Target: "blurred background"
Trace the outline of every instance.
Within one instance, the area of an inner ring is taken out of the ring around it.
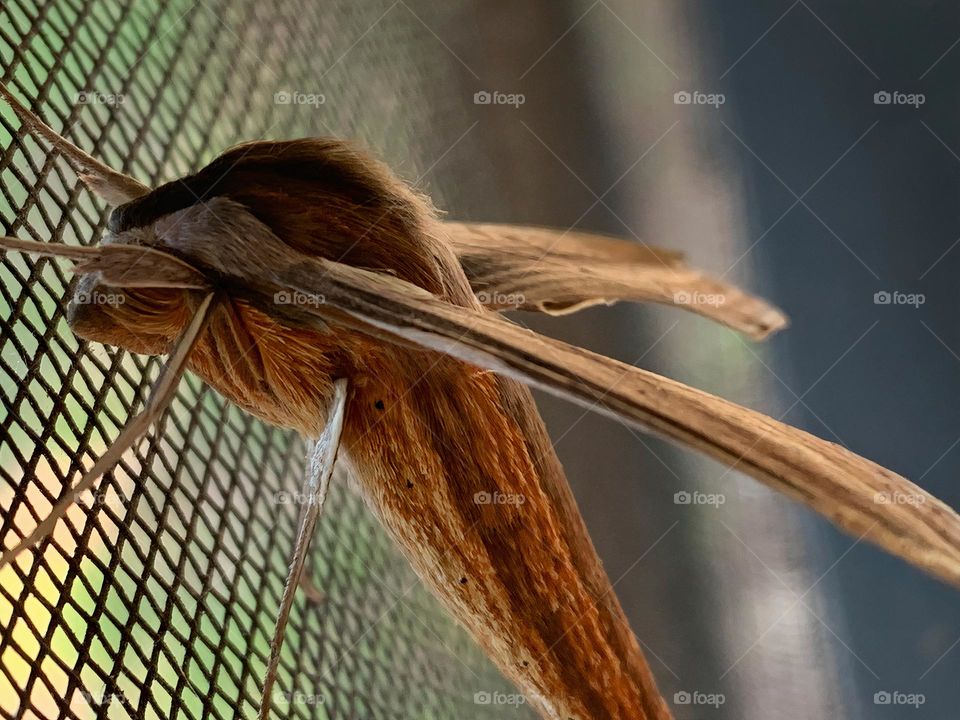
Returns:
[[[12,3],[0,9],[2,77],[78,141],[152,183],[184,174],[236,141],[329,133],[360,139],[455,218],[584,228],[684,251],[691,262],[771,300],[791,316],[791,328],[760,345],[676,309],[616,306],[561,319],[516,315],[519,322],[764,411],[889,467],[960,507],[960,328],[956,322],[960,252],[959,8],[946,2],[528,0],[307,2],[100,2]],[[678,718],[947,718],[960,702],[960,611],[955,592],[732,470],[551,398],[537,397],[592,534],[663,691]],[[236,579],[264,574],[273,593],[282,581],[285,546],[295,519],[243,490],[265,484],[267,496],[298,485],[298,442],[252,423],[191,380],[166,438],[141,450],[113,480],[122,500],[79,516],[50,549],[47,591],[22,569],[5,578],[0,602],[3,717],[93,717],[91,703],[57,701],[90,684],[137,678],[128,646],[107,640],[100,655],[83,649],[110,618],[59,619],[72,601],[64,564],[81,545],[106,586],[123,584],[103,568],[145,572],[170,581],[180,555],[191,559],[192,581],[149,589],[176,599],[188,622],[236,623],[231,637],[239,668],[226,689],[214,670],[225,648],[201,647],[202,632],[170,642],[171,618],[155,608],[144,637],[170,648],[167,667],[182,662],[193,684],[179,683],[180,696],[205,688],[176,711],[187,717],[240,717],[253,698],[276,597]],[[506,686],[422,591],[409,603],[395,600],[412,583],[361,508],[343,490],[326,516],[315,548],[318,583],[332,595],[326,608],[299,608],[304,647],[290,649],[287,688],[312,687],[327,702],[289,703],[286,717],[528,717],[523,708],[476,704],[474,695]],[[2,534],[31,525],[28,506],[42,507],[84,456],[98,453],[157,368],[71,340],[59,307],[66,277],[52,266],[5,258],[0,384],[6,401],[0,424]],[[102,228],[103,208],[83,196],[3,110],[2,212],[6,233],[91,242]],[[241,553],[219,579],[205,569],[224,548],[192,550],[174,530],[197,515],[211,520],[210,538],[250,512],[264,520],[256,538],[279,536],[256,567]],[[119,717],[163,716],[171,701],[138,698],[135,709],[112,707]],[[45,685],[29,667],[36,654],[50,660],[48,673],[66,678]],[[143,547],[177,545],[162,567]],[[180,510],[176,523],[149,502],[152,496]],[[235,443],[198,432],[221,423]],[[74,387],[89,372],[93,378],[67,401],[59,386]],[[232,606],[259,597],[241,622]],[[317,680],[309,664],[337,670]],[[116,622],[121,639],[137,621]],[[171,462],[187,444],[196,456]],[[59,598],[59,613],[38,600]],[[224,485],[210,497],[209,477]],[[359,642],[364,660],[351,666]]]

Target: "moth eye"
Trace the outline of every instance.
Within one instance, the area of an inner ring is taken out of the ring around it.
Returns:
[[[101,245],[117,244],[141,246],[149,246],[157,244],[155,233],[149,228],[139,228],[123,230],[113,230],[108,227],[104,233],[100,241]]]
[[[108,218],[107,225],[107,229],[113,233],[119,233],[123,231],[127,223],[127,219],[131,203],[125,203],[112,209]]]
[[[123,206],[119,206],[111,211],[107,221],[107,230],[112,233],[117,233],[121,231],[122,223],[122,216],[119,212]]]

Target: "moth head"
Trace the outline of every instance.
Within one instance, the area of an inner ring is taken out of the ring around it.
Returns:
[[[314,434],[331,377],[351,376],[371,362],[371,339],[337,324],[326,333],[297,322],[295,307],[271,294],[253,302],[230,278],[248,275],[249,268],[259,268],[263,277],[280,262],[319,257],[397,276],[441,296],[451,289],[438,256],[446,252],[451,266],[458,260],[428,232],[435,217],[433,208],[377,161],[338,139],[317,138],[279,142],[254,142],[230,148],[204,168],[115,207],[111,213],[103,243],[149,247],[169,253],[204,271],[221,290],[207,327],[194,352],[189,368],[235,403],[266,420]],[[93,275],[78,282],[66,316],[75,333],[86,339],[118,346],[140,353],[163,354],[187,324],[203,294],[180,289],[103,287]],[[459,292],[472,298],[469,284],[464,280]]]
[[[474,298],[467,281],[448,270],[459,265],[455,256],[434,234],[436,214],[429,201],[393,175],[385,165],[341,140],[325,138],[249,143],[230,148],[200,171],[153,189],[95,159],[56,133],[0,84],[0,93],[31,133],[42,138],[66,159],[87,187],[113,207],[102,244],[147,247],[175,256],[216,281],[204,284],[204,291],[145,282],[124,284],[122,273],[105,283],[101,273],[80,271],[67,306],[67,322],[78,337],[143,354],[167,354],[214,284],[218,291],[206,325],[191,354],[189,367],[236,403],[274,423],[314,432],[330,376],[347,376],[356,366],[370,364],[369,337],[342,328],[326,333],[289,324],[274,309],[255,306],[220,281],[231,274],[216,269],[248,260],[234,233],[207,233],[211,227],[232,227],[238,216],[254,219],[277,251],[308,257],[319,257],[395,276],[438,295],[465,302]],[[263,248],[262,237],[245,236],[248,250]],[[76,256],[64,245],[61,257]],[[144,281],[142,266],[135,272]],[[300,416],[290,416],[291,406]]]
[[[103,282],[100,273],[81,273],[73,283],[66,311],[67,322],[74,334],[86,340],[119,347],[140,354],[156,355],[166,353],[171,343],[185,328],[202,297],[202,293],[178,287],[144,287],[142,280],[150,277],[154,270],[150,256],[132,257],[128,266],[108,283]],[[106,231],[100,241],[100,245],[120,245],[129,247],[162,249],[163,243],[157,238],[154,226],[150,223],[137,227],[125,227],[121,220],[124,207],[150,197],[152,190],[117,204],[112,210]],[[130,278],[129,286],[122,281],[126,276]]]
[[[79,276],[75,282],[67,311],[68,323],[76,334],[83,338],[126,348],[137,352],[153,354],[164,352],[170,339],[180,327],[185,292],[163,288],[140,288],[133,290],[101,284],[94,273]],[[27,129],[46,142],[64,157],[88,189],[115,208],[147,196],[151,192],[149,187],[90,155],[59,134],[16,98],[6,86],[0,83],[0,98],[6,101]],[[125,233],[118,234],[110,233],[104,242],[144,244],[145,238],[134,238]]]
[[[324,258],[402,278],[441,296],[451,291],[439,256],[448,249],[429,235],[436,212],[425,198],[415,193],[379,162],[346,142],[331,138],[311,138],[298,140],[251,142],[230,148],[199,171],[170,182],[113,208],[104,242],[150,246],[219,270],[229,261],[256,262],[256,251],[272,244],[277,252]],[[157,338],[174,333],[184,323],[182,294],[159,290],[106,294],[90,280],[80,283],[69,314],[74,331],[85,338],[117,344],[142,351],[143,341],[131,346],[130,332],[150,333],[151,347]],[[255,237],[248,224],[237,223],[241,215],[263,231],[264,237]],[[121,301],[102,308],[88,299]],[[457,289],[462,294],[471,294],[468,283]],[[452,254],[446,260],[451,265],[458,264]]]

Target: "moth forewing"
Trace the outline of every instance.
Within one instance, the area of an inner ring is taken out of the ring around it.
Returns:
[[[64,155],[68,162],[89,189],[104,199],[112,206],[116,206],[147,194],[150,188],[131,177],[114,169],[82,150],[55,131],[19,101],[4,84],[0,82],[0,95],[11,107],[27,128],[41,137],[54,148]]]
[[[850,533],[864,537],[953,584],[960,585],[960,515],[906,479],[836,445],[742,407],[668,379],[521,328],[492,313],[481,313],[440,300],[424,289],[392,276],[297,253],[237,203],[222,198],[190,209],[158,226],[157,235],[182,254],[234,281],[234,289],[268,306],[277,292],[290,292],[298,311],[337,323],[331,309],[348,314],[381,338],[392,336],[509,376],[702,451],[809,505]],[[925,498],[925,502],[909,506],[884,503],[881,499],[894,491]]]
[[[444,221],[443,226],[458,257],[473,256],[495,260],[498,252],[517,253],[573,261],[668,267],[683,267],[684,256],[678,252],[605,235],[574,229],[561,231],[552,228],[494,223],[475,223]]]
[[[863,537],[952,584],[960,586],[960,517],[947,505],[904,478],[841,447],[757,413],[685,385],[521,328],[493,314],[481,314],[447,304],[398,279],[322,259],[272,271],[276,283],[305,295],[322,293],[328,303],[379,329],[431,349],[517,379],[701,451],[801,501],[856,536]],[[883,499],[897,493],[924,499],[908,506],[884,503]],[[323,315],[323,307],[306,310]]]
[[[485,306],[495,310],[517,309],[564,315],[595,305],[627,300],[672,305],[706,317],[759,340],[787,326],[785,315],[768,303],[685,265],[679,255],[655,248],[587,233],[505,225],[481,225],[445,222],[443,227],[478,297]]]

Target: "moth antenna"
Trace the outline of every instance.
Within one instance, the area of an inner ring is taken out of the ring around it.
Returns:
[[[135,179],[116,170],[85,152],[55,131],[17,99],[5,84],[0,83],[0,96],[7,102],[27,128],[44,139],[52,146],[61,152],[86,186],[113,206],[121,205],[148,193],[151,189]]]
[[[72,260],[79,263],[71,269],[75,273],[99,272],[102,284],[114,287],[166,287],[186,289],[208,289],[209,285],[202,274],[180,258],[150,247],[120,244],[112,244],[93,247],[69,245],[61,243],[32,241],[3,236],[0,240],[0,251],[16,251],[49,257],[57,257]]]
[[[333,395],[326,426],[315,446],[307,468],[304,494],[306,505],[301,515],[294,553],[283,590],[263,688],[259,713],[259,720],[268,720],[271,707],[271,693],[276,680],[283,640],[293,602],[302,574],[312,536],[326,499],[340,443],[344,420],[348,383],[346,379],[339,379],[333,383]]]
[[[123,453],[145,434],[152,424],[164,414],[175,394],[179,379],[184,373],[189,357],[206,325],[214,296],[211,292],[203,300],[187,327],[178,339],[163,368],[143,411],[127,424],[115,441],[90,469],[53,508],[31,533],[10,550],[5,551],[0,559],[0,570],[7,566],[23,551],[34,547],[52,532],[56,524],[76,501],[77,496],[91,488],[98,478],[118,462]]]
[[[41,242],[29,240],[23,240],[15,237],[4,236],[0,238],[0,251],[16,251],[48,257],[59,257],[81,262],[101,257],[102,248],[98,247],[79,246],[53,242]]]

